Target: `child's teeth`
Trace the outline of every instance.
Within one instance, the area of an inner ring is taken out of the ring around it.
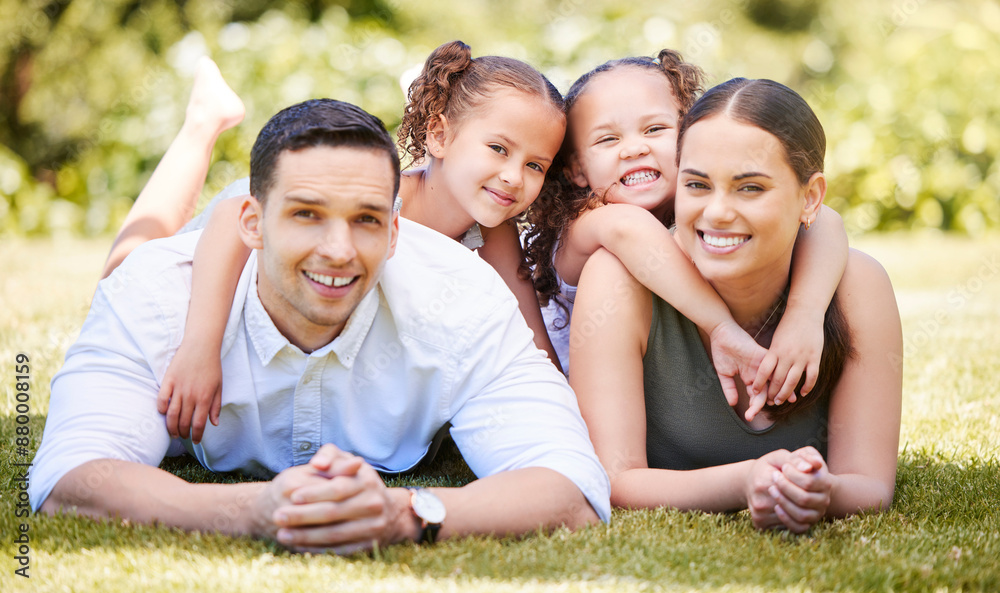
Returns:
[[[654,180],[659,177],[659,173],[651,170],[644,170],[627,175],[622,178],[622,183],[627,186],[648,182]]]

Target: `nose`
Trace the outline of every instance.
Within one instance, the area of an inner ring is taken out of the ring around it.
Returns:
[[[510,187],[517,188],[521,187],[523,182],[522,168],[520,164],[511,162],[502,169],[499,176],[501,181]]]
[[[317,247],[316,252],[334,265],[345,265],[354,259],[357,255],[351,225],[345,220],[333,220],[329,223],[320,243]]]
[[[620,156],[623,159],[631,159],[646,155],[650,152],[649,145],[645,138],[641,137],[634,137],[626,139],[622,146]]]
[[[729,197],[725,192],[717,191],[713,191],[711,195],[700,198],[706,200],[702,215],[705,220],[714,226],[724,225],[731,222],[734,218],[734,211]]]

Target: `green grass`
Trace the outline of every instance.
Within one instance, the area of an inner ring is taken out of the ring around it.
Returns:
[[[300,591],[684,591],[917,591],[1000,590],[1000,334],[1000,236],[974,240],[932,234],[861,237],[854,243],[882,261],[892,276],[903,319],[905,341],[904,404],[896,501],[887,512],[821,524],[805,536],[755,532],[746,514],[716,515],[670,511],[616,511],[611,525],[510,539],[473,538],[424,548],[405,544],[354,558],[289,554],[274,543],[72,517],[31,517],[31,580],[15,576],[13,533],[17,527],[11,463],[25,460],[14,453],[14,357],[19,351],[31,356],[32,451],[38,448],[47,408],[47,385],[81,324],[108,245],[106,241],[10,242],[0,243],[0,495],[0,591]],[[415,481],[456,485],[469,477],[459,456],[448,451]],[[170,461],[165,467],[190,480],[234,480],[234,476],[214,476],[187,461]]]

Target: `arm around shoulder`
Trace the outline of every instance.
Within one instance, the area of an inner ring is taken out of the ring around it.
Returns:
[[[220,352],[223,336],[239,278],[250,252],[237,233],[237,222],[242,200],[227,199],[219,202],[212,211],[209,221],[198,242],[193,261],[191,298],[183,339],[165,375],[158,397],[158,410],[167,416],[167,425],[171,436],[191,437],[194,443],[200,442],[207,420],[217,426],[221,405],[221,369]]]

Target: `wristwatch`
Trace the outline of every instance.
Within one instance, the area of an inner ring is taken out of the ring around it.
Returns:
[[[421,532],[418,543],[434,543],[446,514],[445,506],[440,499],[429,490],[424,488],[407,488],[411,491],[410,502],[410,507],[413,514],[421,523]]]

